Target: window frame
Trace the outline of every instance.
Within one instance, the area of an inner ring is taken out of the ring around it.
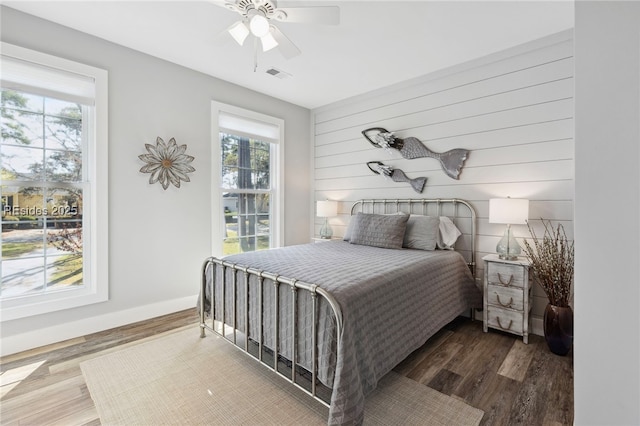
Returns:
[[[218,257],[223,255],[223,244],[225,224],[225,218],[223,214],[223,201],[222,196],[225,191],[221,185],[221,148],[219,135],[221,130],[220,125],[220,114],[234,115],[246,120],[259,122],[278,127],[278,138],[276,142],[262,138],[258,135],[243,133],[242,136],[249,136],[272,143],[271,161],[276,170],[270,170],[271,189],[269,191],[263,190],[249,191],[253,193],[270,193],[273,199],[270,201],[271,213],[270,229],[271,233],[270,248],[280,247],[284,240],[284,158],[284,120],[275,117],[216,101],[212,101],[211,120],[212,127],[211,131],[212,143],[211,155],[212,173],[211,179],[212,185],[212,200],[211,204],[212,232],[211,251],[213,255]],[[244,192],[241,188],[232,192]]]
[[[88,110],[91,117],[87,121],[87,136],[89,139],[83,157],[83,164],[88,164],[83,174],[88,184],[89,194],[83,194],[83,210],[84,221],[89,227],[89,239],[88,244],[83,243],[83,286],[77,289],[17,297],[0,301],[1,316],[0,321],[8,321],[103,302],[109,300],[108,241],[108,74],[106,70],[14,45],[1,42],[1,55],[10,58],[14,58],[31,63],[36,67],[47,67],[94,80],[94,106],[83,107],[83,112]],[[35,88],[33,93],[55,98],[56,96]],[[13,88],[25,92],[29,89],[25,87]],[[8,84],[6,88],[13,89]]]

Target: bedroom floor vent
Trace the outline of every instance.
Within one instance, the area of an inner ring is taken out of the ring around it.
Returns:
[[[272,67],[268,69],[267,68],[266,73],[274,76],[280,79],[284,79],[292,77],[292,75],[281,70]]]

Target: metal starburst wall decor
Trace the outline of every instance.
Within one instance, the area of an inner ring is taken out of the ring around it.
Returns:
[[[180,188],[181,181],[190,182],[190,179],[187,174],[195,171],[195,168],[188,164],[194,160],[194,157],[186,154],[187,144],[178,145],[173,137],[166,144],[162,138],[157,137],[155,146],[151,144],[145,144],[148,154],[142,154],[137,157],[146,163],[139,171],[143,173],[151,173],[149,180],[150,185],[159,181],[165,191],[171,182],[175,187]]]

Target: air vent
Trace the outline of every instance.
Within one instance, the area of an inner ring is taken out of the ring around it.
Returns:
[[[272,67],[268,69],[267,68],[266,73],[274,76],[280,79],[284,79],[292,77],[292,75],[281,70]]]

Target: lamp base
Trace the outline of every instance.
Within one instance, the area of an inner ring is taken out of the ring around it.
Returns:
[[[499,254],[498,257],[503,260],[508,260],[513,261],[518,260],[519,256],[517,255],[513,255]]]
[[[507,225],[505,232],[502,238],[498,243],[496,247],[496,251],[498,254],[500,259],[507,260],[517,260],[521,253],[521,247],[515,239],[513,235],[510,230],[510,225]]]
[[[320,238],[323,239],[331,239],[333,234],[332,230],[328,223],[328,221],[325,217],[325,221],[323,225],[320,230]]]

